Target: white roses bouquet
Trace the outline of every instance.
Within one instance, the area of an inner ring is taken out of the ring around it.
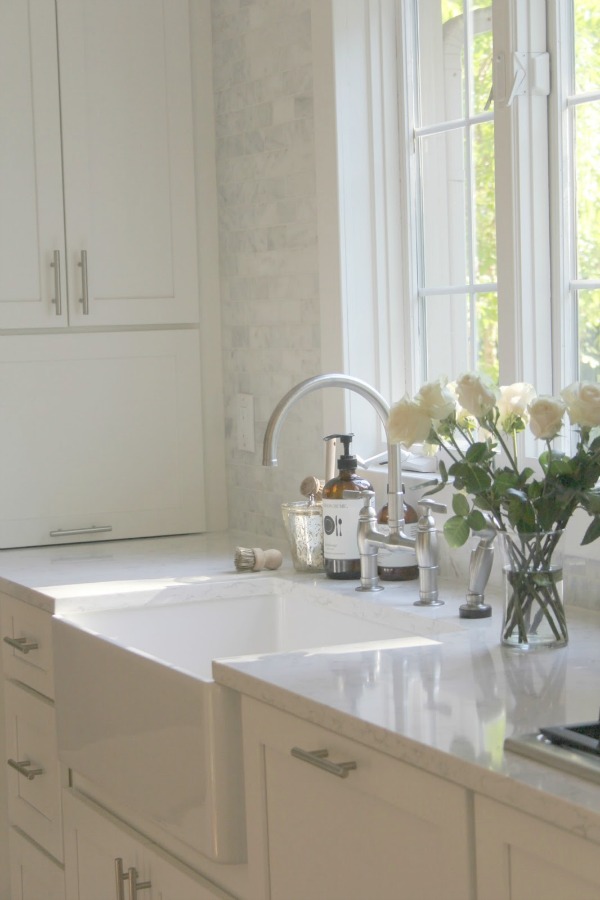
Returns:
[[[577,382],[564,389],[559,397],[537,396],[532,385],[520,383],[496,389],[483,378],[467,372],[451,385],[444,379],[424,384],[413,399],[406,396],[392,407],[389,420],[389,439],[409,447],[412,443],[425,442],[445,449],[452,461],[449,467],[440,461],[441,484],[430,493],[442,489],[451,476],[458,492],[453,499],[453,515],[445,522],[444,532],[450,546],[462,546],[472,532],[491,526],[499,531],[513,530],[525,534],[563,530],[577,507],[583,509],[593,518],[581,543],[588,544],[600,536],[600,493],[596,485],[600,477],[600,436],[591,439],[592,430],[600,425],[600,384]],[[528,426],[535,437],[546,442],[546,447],[540,456],[541,478],[529,467],[519,470],[515,436]],[[566,414],[580,433],[574,456],[553,450],[550,444],[562,429]],[[503,452],[505,464],[497,464],[499,450]]]

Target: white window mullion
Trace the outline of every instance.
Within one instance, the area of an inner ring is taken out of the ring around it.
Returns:
[[[494,84],[496,183],[496,212],[498,248],[500,383],[523,380],[534,384],[539,393],[552,393],[552,347],[549,221],[548,135],[547,96],[549,85],[547,77],[545,0],[530,0],[526,3],[495,0],[493,8],[494,32]]]

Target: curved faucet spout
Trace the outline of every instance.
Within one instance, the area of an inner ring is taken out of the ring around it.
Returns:
[[[389,443],[388,429],[389,405],[381,395],[367,383],[351,376],[333,373],[314,376],[299,383],[288,391],[276,406],[269,420],[264,437],[263,452],[263,466],[277,466],[277,447],[281,428],[287,414],[296,401],[313,391],[324,388],[343,388],[358,394],[368,400],[377,413],[383,425],[386,434],[388,454],[388,524],[391,534],[399,533],[403,525],[401,478],[401,445]]]

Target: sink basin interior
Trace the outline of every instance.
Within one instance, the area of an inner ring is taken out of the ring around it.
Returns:
[[[178,589],[170,589],[163,598],[160,594],[147,603],[131,607],[68,614],[65,619],[76,626],[130,650],[142,653],[201,679],[210,679],[212,659],[285,652],[328,646],[386,640],[406,636],[406,629],[356,616],[354,603],[340,609],[332,604],[326,592],[310,591],[275,580],[267,581],[250,593],[243,583],[214,599],[204,586],[194,594],[187,586],[183,599],[178,599]]]

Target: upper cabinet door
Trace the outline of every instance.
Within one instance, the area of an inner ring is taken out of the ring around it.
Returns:
[[[67,323],[67,306],[64,265],[65,257],[56,22],[54,0],[0,0],[0,328],[64,327]]]
[[[129,325],[195,322],[199,319],[189,18],[188,0],[57,0],[63,145],[70,325]]]

